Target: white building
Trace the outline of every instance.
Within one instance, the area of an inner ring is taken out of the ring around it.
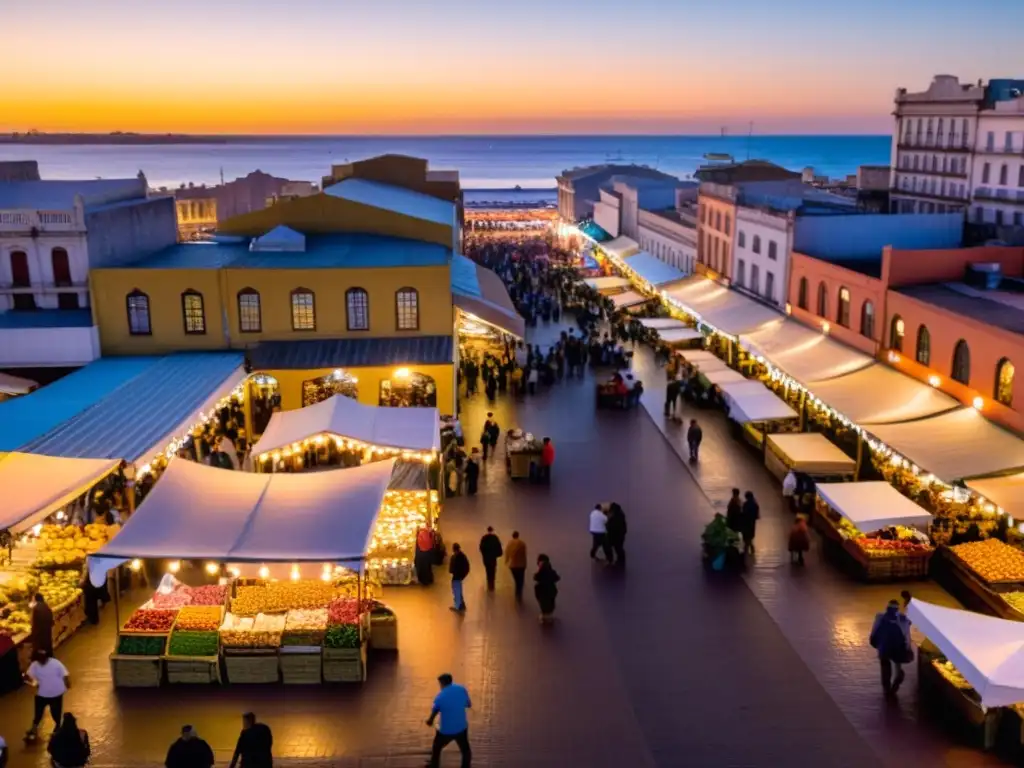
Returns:
[[[114,265],[173,244],[177,239],[174,204],[172,198],[148,198],[145,176],[132,179],[77,181],[55,181],[35,180],[0,182],[0,367],[76,367],[98,357],[97,336],[89,308],[89,268]]]
[[[646,251],[688,275],[693,273],[697,258],[697,225],[695,213],[691,213],[684,208],[653,211],[640,210],[637,240],[642,250]]]
[[[994,101],[990,107],[980,111],[971,181],[973,193],[971,220],[977,223],[988,223],[1000,226],[1024,226],[1024,94],[1024,82],[1013,97]]]

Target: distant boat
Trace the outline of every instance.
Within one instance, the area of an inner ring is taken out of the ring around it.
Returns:
[[[710,153],[704,153],[703,158],[710,164],[733,164],[735,161],[732,155],[727,153],[720,153],[712,152]]]

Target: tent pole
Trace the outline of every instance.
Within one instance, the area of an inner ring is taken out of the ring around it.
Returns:
[[[864,439],[862,434],[858,432],[857,445],[857,450],[854,480],[857,481],[860,477],[863,459],[864,449]]]
[[[120,620],[119,602],[120,592],[120,564],[115,569],[115,575],[114,580],[115,584],[114,597],[115,621],[115,633],[118,633],[121,625]]]

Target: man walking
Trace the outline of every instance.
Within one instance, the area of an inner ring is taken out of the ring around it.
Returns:
[[[453,543],[452,548],[452,553],[449,564],[449,572],[451,576],[451,587],[453,598],[453,606],[449,609],[458,612],[464,612],[466,607],[463,597],[463,581],[470,572],[470,562],[458,543]]]
[[[883,690],[886,697],[895,697],[905,677],[903,665],[913,660],[910,631],[911,621],[900,612],[900,602],[895,599],[889,601],[885,612],[877,614],[869,639],[870,645],[878,651]],[[895,676],[892,675],[895,666]]]
[[[525,572],[527,564],[527,549],[525,544],[520,538],[519,531],[513,531],[511,539],[505,547],[504,555],[505,561],[512,575],[515,585],[515,597],[517,601],[521,601],[524,586]]]
[[[165,761],[165,768],[211,768],[214,764],[214,755],[211,748],[207,742],[199,737],[192,725],[184,725],[181,730],[180,738],[170,746]]]
[[[441,720],[434,737],[428,768],[440,768],[441,751],[454,740],[460,750],[462,768],[470,768],[472,755],[468,737],[468,722],[466,710],[472,707],[468,692],[463,686],[453,683],[452,674],[445,673],[439,676],[438,680],[441,690],[434,699],[431,713],[426,722],[429,727],[433,727],[434,721],[439,715]]]
[[[691,419],[687,433],[687,440],[689,451],[690,461],[694,462],[698,461],[699,455],[699,449],[703,436],[702,430],[695,419]]]
[[[598,559],[596,555],[600,548],[604,553],[606,562],[611,562],[611,557],[610,548],[607,542],[607,517],[600,504],[596,504],[594,509],[591,511],[589,521],[589,529],[592,539],[592,547],[590,553],[591,559]]]
[[[270,728],[265,724],[256,722],[255,713],[249,712],[243,715],[243,729],[239,737],[234,754],[230,763],[230,768],[236,768],[240,761],[241,768],[272,768],[272,734]]]
[[[502,546],[499,538],[494,532],[493,527],[488,526],[487,531],[480,541],[479,548],[483,561],[487,580],[488,590],[493,591],[495,587],[496,568],[498,559],[502,556],[503,552]]]

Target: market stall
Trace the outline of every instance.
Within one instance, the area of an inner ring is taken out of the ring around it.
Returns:
[[[708,378],[720,387],[724,401],[728,407],[728,418],[741,427],[743,438],[756,448],[763,450],[765,446],[765,437],[770,433],[793,431],[799,430],[798,414],[791,407],[758,381],[745,380],[737,381],[716,381],[713,377],[725,375],[725,371],[716,371],[708,374]]]
[[[151,604],[134,612],[122,626],[111,662],[115,686],[158,685],[165,677],[169,682],[268,681],[274,669],[284,682],[313,683],[340,677],[333,665],[344,664],[350,679],[363,679],[365,667],[366,560],[399,540],[403,533],[393,519],[381,518],[394,468],[394,459],[350,469],[299,475],[230,472],[186,461],[174,461],[118,537],[88,559],[92,583],[102,583],[111,567],[146,560],[168,561],[169,573],[184,573],[190,563],[204,563],[206,572],[222,573],[223,594],[208,592],[201,607],[224,606],[225,613],[184,610],[198,605],[193,592],[188,600],[155,596]],[[256,579],[241,576],[240,563],[257,568]],[[349,626],[332,633],[332,612],[347,618],[336,626]]]
[[[936,579],[955,597],[968,608],[1000,618],[1024,621],[1024,553],[1019,549],[996,538],[987,538],[979,541],[970,541],[940,548],[940,553],[935,570]]]
[[[660,332],[664,330],[686,329],[690,328],[689,324],[675,318],[668,317],[664,318],[638,318],[638,322],[646,329]]]
[[[600,293],[608,295],[631,288],[631,284],[629,280],[623,277],[613,276],[603,276],[599,277],[589,278],[583,281],[585,285]]]
[[[672,345],[699,342],[703,341],[704,335],[696,329],[683,327],[684,328],[672,328],[658,329],[656,332],[660,341],[666,344]]]
[[[885,482],[821,483],[816,486],[817,501],[814,525],[824,535],[827,552],[836,557],[844,567],[866,581],[888,581],[907,578],[924,578],[928,573],[928,566],[934,550],[928,536],[932,515]]]
[[[505,445],[506,467],[507,472],[512,479],[529,479],[531,475],[531,466],[539,464],[543,448],[542,441],[538,439],[531,433],[518,429],[511,429],[506,434]]]
[[[804,474],[816,480],[848,480],[853,478],[857,463],[820,433],[785,433],[768,435],[765,463],[769,470],[781,480],[791,471]]]
[[[651,299],[635,291],[629,290],[621,293],[615,294],[609,297],[616,310],[623,309],[627,309],[645,303]]]

